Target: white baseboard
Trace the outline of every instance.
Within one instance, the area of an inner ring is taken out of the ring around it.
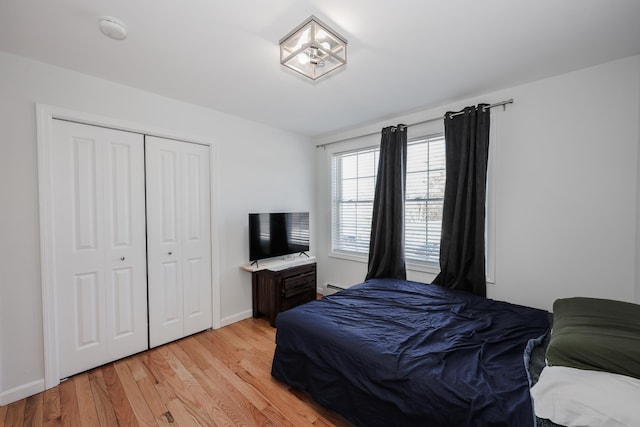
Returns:
[[[44,379],[40,379],[2,392],[0,395],[0,406],[3,406],[33,395],[41,392],[45,390],[45,384]]]
[[[246,310],[248,311],[241,312],[221,319],[220,322],[220,327],[223,327],[239,321],[244,320],[253,316],[252,310]]]

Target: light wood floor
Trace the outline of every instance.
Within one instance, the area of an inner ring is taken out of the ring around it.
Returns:
[[[49,426],[54,425],[77,426],[279,426],[351,426],[345,420],[315,403],[305,394],[276,381],[269,375],[274,349],[275,329],[271,328],[265,319],[248,319],[214,331],[206,331],[160,347],[120,360],[72,377],[54,388],[0,408],[0,426]]]

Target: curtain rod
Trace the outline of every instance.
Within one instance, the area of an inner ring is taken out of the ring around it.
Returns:
[[[342,139],[326,143],[316,145],[316,148],[325,147],[329,145],[369,136],[377,135],[381,132],[379,131],[366,134],[358,135]],[[500,106],[503,106],[503,111],[506,110],[506,105],[514,103],[514,99],[509,99],[503,101],[491,104],[485,108],[489,109]],[[406,127],[409,127],[444,119],[445,115],[433,118],[424,120],[406,125]],[[461,112],[455,113],[450,116],[453,116],[463,114],[462,110]]]

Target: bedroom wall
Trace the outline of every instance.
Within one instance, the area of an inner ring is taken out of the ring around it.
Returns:
[[[635,272],[636,276],[636,284],[635,301],[638,302],[640,301],[640,106],[639,104],[638,113],[638,148],[639,146],[638,155],[638,166],[637,177],[638,181],[637,184],[638,194],[636,202],[637,202],[636,211],[637,209],[636,224],[636,268]],[[638,75],[638,80],[640,80],[640,67],[637,71]],[[640,95],[638,101],[640,105]]]
[[[515,102],[503,112],[501,108],[492,110],[492,126],[490,166],[493,182],[489,188],[493,198],[488,219],[495,222],[490,235],[494,250],[494,283],[488,284],[488,297],[550,310],[556,298],[580,295],[640,302],[640,286],[636,267],[639,263],[637,231],[639,222],[638,189],[640,117],[640,55],[620,60],[402,116],[321,138],[315,143],[323,143],[378,131],[384,126],[397,123],[414,123],[479,102],[494,102],[514,98]],[[319,239],[317,249],[319,282],[347,286],[362,281],[366,273],[366,263],[329,257],[329,165],[327,159],[332,150],[342,150],[379,143],[379,136],[372,136],[330,146],[317,151]],[[435,274],[409,270],[408,279],[430,282]],[[428,129],[409,128],[409,137],[431,132],[439,123]]]
[[[215,254],[219,268],[217,275],[221,290],[220,310],[222,325],[251,316],[251,283],[250,274],[240,270],[240,266],[248,263],[248,244],[247,215],[248,211],[279,210],[304,210],[313,212],[315,172],[313,168],[315,149],[309,138],[92,77],[0,52],[0,143],[2,148],[0,158],[0,235],[3,243],[0,248],[0,405],[37,391],[43,384],[43,343],[41,298],[35,103],[41,103],[166,130],[170,133],[212,141],[216,158],[215,194],[220,254]]]

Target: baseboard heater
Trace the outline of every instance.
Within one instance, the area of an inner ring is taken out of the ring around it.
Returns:
[[[345,288],[331,284],[325,284],[325,290],[324,294],[326,295],[330,295],[340,291],[344,290]]]

